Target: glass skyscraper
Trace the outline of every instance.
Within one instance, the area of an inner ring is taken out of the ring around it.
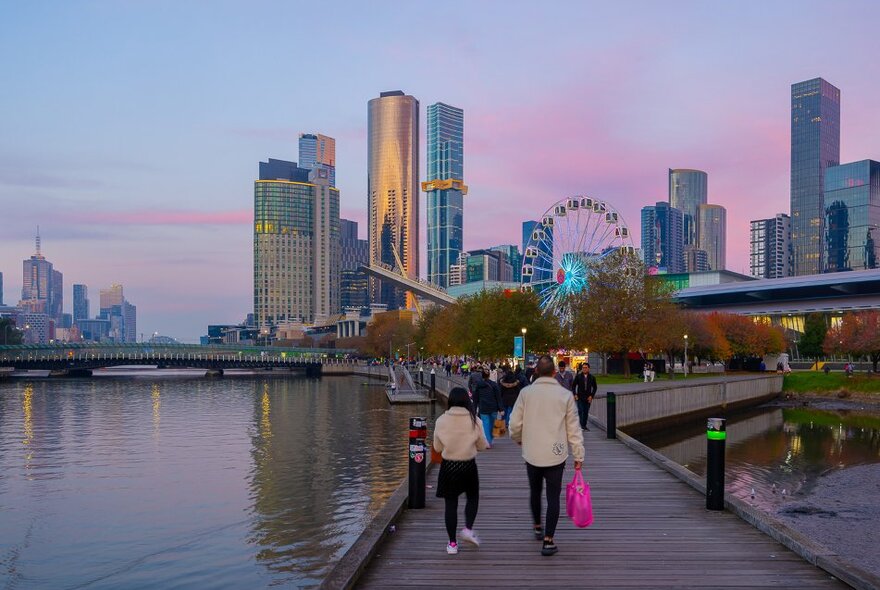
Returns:
[[[825,272],[831,272],[877,268],[877,261],[880,251],[875,240],[879,239],[880,223],[880,162],[871,160],[850,163],[828,167],[825,172],[824,195],[826,238]]]
[[[793,84],[791,90],[791,172],[790,195],[791,204],[792,274],[796,276],[819,273],[823,270],[825,203],[824,185],[826,168],[840,164],[840,90],[823,79],[816,78]]]
[[[682,212],[683,218],[683,234],[684,246],[696,246],[698,242],[697,211],[698,206],[707,203],[707,173],[703,171],[690,169],[669,169],[668,173],[669,181],[669,189],[668,193],[670,206]]]
[[[643,207],[641,211],[641,244],[645,266],[649,268],[653,267],[671,273],[680,273],[685,271],[685,263],[683,241],[683,215],[681,211],[665,202],[658,202],[653,206]]]
[[[341,285],[340,306],[343,311],[348,308],[362,308],[369,307],[369,279],[366,273],[358,269],[363,265],[369,264],[369,241],[358,237],[358,222],[340,218],[340,241],[341,245],[340,262]]]
[[[382,263],[396,268],[398,256],[403,266],[402,270],[409,278],[418,278],[419,272],[419,101],[412,96],[406,95],[401,91],[388,91],[368,102],[368,209],[370,256],[370,264]],[[389,309],[414,308],[415,302],[410,294],[406,296],[392,285],[376,279],[371,279],[371,300],[375,303],[387,304]]]
[[[82,284],[73,284],[73,321],[75,322],[81,320],[89,319],[90,310],[87,285]]]
[[[427,252],[428,280],[445,288],[449,286],[449,267],[456,263],[463,247],[463,196],[468,193],[463,178],[463,110],[443,103],[436,103],[427,107],[427,181],[422,183],[422,188],[427,194]]]
[[[312,170],[320,168],[326,170],[330,182],[330,186],[336,187],[335,166],[336,161],[335,146],[335,139],[321,134],[316,134],[302,133],[299,137],[299,160],[298,164],[301,169]]]
[[[726,270],[726,210],[723,206],[712,204],[701,204],[698,208],[698,233],[699,239],[698,248],[706,252],[710,271]]]

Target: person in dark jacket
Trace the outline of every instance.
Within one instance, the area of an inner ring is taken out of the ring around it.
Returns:
[[[507,370],[500,382],[502,401],[504,409],[504,417],[506,426],[509,428],[509,419],[517,399],[522,388],[522,382],[519,376],[513,371]]]
[[[580,425],[583,430],[589,430],[588,425],[588,416],[591,403],[597,391],[597,382],[595,377],[590,372],[590,367],[589,363],[585,362],[574,379],[572,386],[572,391],[574,395],[579,415]]]
[[[474,402],[481,419],[486,437],[491,447],[493,440],[493,431],[494,422],[499,412],[503,412],[503,405],[500,388],[497,383],[493,382],[488,379],[488,369],[483,372],[475,375],[473,395]]]

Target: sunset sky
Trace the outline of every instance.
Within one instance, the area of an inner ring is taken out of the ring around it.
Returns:
[[[789,211],[790,83],[821,76],[841,89],[841,155],[844,162],[880,157],[879,3],[873,2],[457,2],[19,2],[0,0],[0,263],[7,305],[19,301],[22,259],[32,255],[35,226],[40,225],[44,253],[65,276],[65,312],[72,309],[71,284],[87,283],[95,315],[99,289],[118,281],[138,310],[138,330],[196,342],[209,323],[235,323],[252,310],[252,229],[253,184],[261,158],[295,159],[298,132],[318,132],[335,137],[343,216],[359,221],[366,238],[366,102],[386,90],[403,90],[421,100],[423,147],[425,107],[440,100],[465,111],[465,249],[520,242],[520,221],[537,217],[557,200],[574,193],[598,196],[619,208],[638,241],[639,208],[667,198],[667,168],[697,168],[709,172],[709,201],[728,208],[728,269],[748,272],[748,220]]]

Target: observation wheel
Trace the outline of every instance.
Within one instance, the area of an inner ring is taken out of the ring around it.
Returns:
[[[549,208],[534,225],[526,246],[523,259],[521,289],[534,291],[538,295],[542,310],[560,317],[565,324],[570,320],[570,296],[588,288],[592,269],[611,253],[621,249],[634,253],[634,248],[629,230],[619,212],[612,206],[604,201],[585,196],[574,196],[559,201]]]

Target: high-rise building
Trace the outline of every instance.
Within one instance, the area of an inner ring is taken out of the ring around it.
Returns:
[[[129,343],[133,343],[137,342],[137,310],[136,306],[131,304],[127,301],[123,301],[121,312],[123,320],[123,341]]]
[[[469,252],[462,252],[457,263],[451,267],[451,286],[455,286],[475,282],[505,282],[509,283],[513,281],[513,268],[511,262],[504,251],[492,249],[482,249]]]
[[[339,312],[340,256],[339,191],[330,185],[328,170],[318,168],[310,171],[301,169],[293,162],[272,160],[260,164],[260,178],[254,182],[254,315],[259,329],[270,329],[281,323],[297,321],[311,323]],[[305,182],[299,180],[304,173],[309,180]]]
[[[4,306],[3,291],[3,274],[4,273],[0,272],[0,306]]]
[[[401,91],[383,92],[368,103],[368,204],[370,264],[383,263],[394,267],[400,259],[403,273],[412,278],[419,277],[419,184],[418,180],[419,144],[419,101]],[[410,293],[405,298],[402,292],[391,285],[371,278],[372,302],[387,304],[389,309],[412,308],[416,305]]]
[[[653,206],[643,207],[641,211],[641,244],[645,266],[649,268],[653,267],[671,273],[680,273],[685,271],[685,265],[683,241],[683,214],[679,209],[672,207],[666,202],[658,202]]]
[[[710,271],[726,270],[726,210],[723,206],[712,204],[701,204],[698,208],[698,231],[699,241],[697,247],[706,252]]]
[[[82,284],[73,284],[73,318],[74,322],[81,320],[88,319],[90,314],[90,309],[87,286]]]
[[[510,263],[513,270],[512,281],[517,282],[521,282],[521,276],[523,257],[517,245],[511,244],[501,245],[491,247],[490,250],[502,252]]]
[[[668,173],[669,185],[668,193],[670,206],[681,211],[683,216],[683,234],[684,246],[696,246],[698,242],[697,211],[698,206],[707,203],[707,187],[708,181],[707,173],[703,171],[690,169],[669,169]]]
[[[340,305],[342,310],[349,308],[357,308],[361,309],[369,307],[369,279],[366,273],[360,270],[360,266],[368,264],[369,258],[369,240],[358,238],[358,223],[350,220],[340,219],[340,239],[341,249],[340,278],[341,282]]]
[[[109,310],[114,306],[121,306],[124,300],[124,289],[121,284],[113,283],[109,288],[99,290],[99,310],[102,314],[105,310]]]
[[[41,238],[38,232],[35,240],[36,248],[35,254],[28,259],[23,261],[23,270],[22,295],[19,307],[36,314],[45,314],[51,321],[60,321],[63,304],[63,274],[53,268],[53,264],[42,255],[41,248]]]
[[[331,187],[336,187],[335,166],[336,162],[335,139],[330,137],[319,134],[302,133],[299,137],[299,167],[303,169],[310,170],[321,168],[327,171]]]
[[[85,339],[109,339],[116,342],[137,342],[137,331],[136,308],[125,299],[123,285],[115,283],[108,288],[99,290],[99,314],[97,319],[106,322],[100,330],[94,327],[98,324],[91,324],[92,320],[82,319],[77,321],[76,325]],[[91,337],[85,335],[88,331]]]
[[[880,251],[877,242],[880,236],[880,163],[869,159],[828,167],[825,172],[824,187],[824,197],[826,240],[825,272],[870,269],[877,268]]]
[[[708,260],[708,256],[706,252],[694,246],[686,246],[684,250],[686,272],[693,273],[706,272],[710,270]]]
[[[750,221],[750,275],[759,278],[782,278],[790,275],[791,253],[791,231],[790,218],[787,214],[781,213],[772,218]]]
[[[427,181],[422,183],[422,188],[427,194],[427,269],[429,281],[445,288],[449,285],[449,267],[456,262],[463,247],[463,197],[468,191],[463,179],[463,110],[443,103],[436,103],[427,107]]]
[[[792,274],[797,276],[820,273],[823,269],[825,211],[824,206],[824,192],[825,172],[828,167],[838,165],[840,161],[840,90],[821,78],[817,78],[793,84],[791,88],[791,177],[790,192],[792,257]]]

